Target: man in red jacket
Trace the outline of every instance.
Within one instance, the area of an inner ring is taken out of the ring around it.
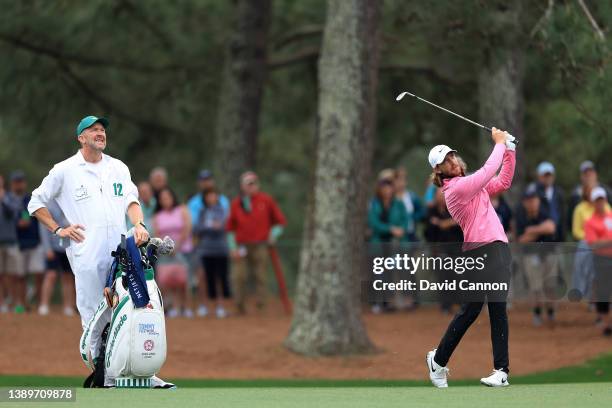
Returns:
[[[249,270],[254,274],[256,283],[256,295],[258,308],[264,308],[266,295],[265,284],[265,279],[268,255],[267,246],[274,244],[282,232],[287,221],[272,197],[259,191],[259,183],[257,175],[250,171],[242,174],[240,178],[241,194],[232,200],[230,208],[230,213],[227,223],[228,243],[232,260],[232,279],[234,295],[238,310],[241,314],[245,312],[246,285]]]

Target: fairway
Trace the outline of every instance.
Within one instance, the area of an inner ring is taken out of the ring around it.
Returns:
[[[566,407],[602,407],[609,406],[612,400],[612,385],[608,383],[590,383],[585,384],[535,385],[519,385],[501,389],[494,389],[481,386],[466,386],[444,389],[437,389],[430,387],[388,387],[296,388],[225,388],[183,389],[168,391],[119,390],[115,389],[101,390],[89,390],[77,389],[77,403],[54,403],[49,405],[56,408],[65,407],[84,407],[89,408],[126,405],[134,408],[141,407],[177,406],[182,408],[195,407],[324,407],[345,408],[378,406],[385,407],[465,407],[474,408],[495,406],[496,408],[533,406],[561,408]],[[22,406],[24,404],[2,404],[3,407]]]

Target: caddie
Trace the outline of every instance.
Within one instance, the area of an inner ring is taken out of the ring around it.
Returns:
[[[28,207],[29,213],[37,218],[42,224],[56,235],[69,242],[66,253],[75,276],[76,300],[83,328],[95,312],[102,298],[106,279],[113,260],[111,252],[115,250],[120,242],[122,234],[126,234],[126,213],[134,228],[134,237],[138,246],[149,239],[138,197],[138,191],[131,179],[129,169],[122,161],[103,154],[107,141],[108,119],[88,116],[80,121],[76,129],[76,135],[81,147],[74,155],[54,166],[38,188],[33,191]],[[99,353],[101,331],[112,316],[109,308],[91,334],[91,356],[100,358]],[[70,225],[58,225],[46,207],[51,200],[56,200]],[[166,388],[172,385],[155,376],[150,380],[153,388]]]

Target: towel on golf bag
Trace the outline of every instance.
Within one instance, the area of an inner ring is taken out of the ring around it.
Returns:
[[[166,355],[166,339],[162,297],[154,278],[154,272],[149,263],[147,253],[144,249],[138,249],[132,236],[122,243],[114,254],[115,258],[107,285],[113,288],[112,315],[104,359],[104,366],[107,378],[126,377],[149,377],[157,373],[165,361]],[[107,300],[103,298],[92,318],[88,323],[81,339],[81,355],[86,365],[94,371],[94,364],[91,354],[89,333],[109,306]],[[143,264],[149,267],[146,271]]]

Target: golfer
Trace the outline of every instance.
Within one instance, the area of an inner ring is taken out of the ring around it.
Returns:
[[[81,146],[75,155],[55,165],[33,193],[27,210],[54,234],[69,242],[66,253],[75,276],[76,298],[77,307],[84,327],[93,315],[102,298],[106,279],[113,260],[111,254],[121,241],[121,235],[126,233],[125,213],[134,226],[134,236],[137,244],[145,243],[149,239],[138,197],[137,189],[131,179],[128,167],[119,160],[103,154],[107,140],[106,130],[109,125],[108,119],[88,116],[81,120],[76,129],[77,139]],[[99,355],[101,331],[112,316],[109,308],[91,333],[92,357],[105,358]],[[59,225],[46,208],[52,200],[56,201],[70,225]],[[152,386],[166,388],[168,384],[156,377],[152,377]]]
[[[449,213],[462,229],[464,236],[464,256],[486,256],[484,272],[500,277],[509,283],[511,261],[507,237],[489,198],[511,187],[515,166],[515,150],[514,137],[493,127],[492,136],[495,146],[484,166],[469,176],[465,175],[466,169],[465,164],[454,150],[444,145],[435,146],[429,153],[429,163],[433,169],[432,180],[437,187],[442,189],[447,205]],[[481,301],[465,302],[451,322],[438,347],[428,353],[426,359],[431,381],[435,387],[447,387],[448,361],[466,331],[477,318],[488,295],[485,293],[478,295]],[[501,301],[487,301],[490,319],[494,369],[490,376],[480,380],[482,384],[495,387],[508,385],[509,360],[508,353],[508,320],[506,310],[507,291],[501,293]],[[496,176],[497,170],[501,167],[500,173]]]

